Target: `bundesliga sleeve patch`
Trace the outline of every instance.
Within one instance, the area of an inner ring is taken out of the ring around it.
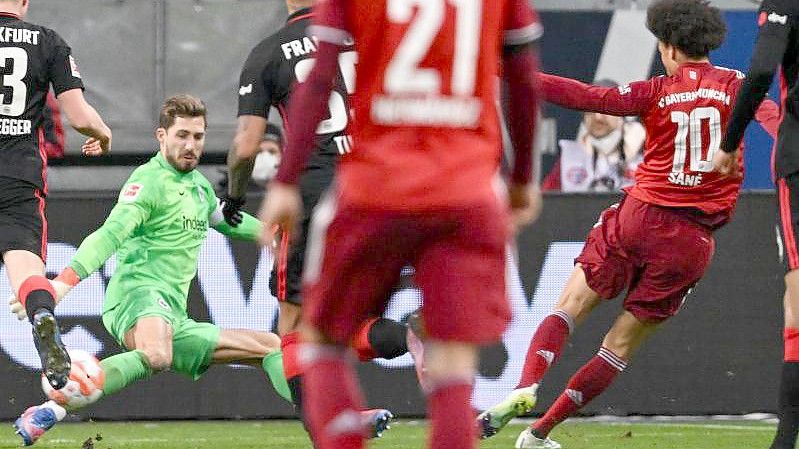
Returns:
[[[77,78],[81,78],[81,75],[79,71],[78,67],[74,58],[71,54],[69,58],[70,67],[72,76]]]
[[[143,189],[143,185],[136,183],[131,183],[126,186],[123,190],[118,201],[127,203],[134,202],[140,194],[142,189]]]

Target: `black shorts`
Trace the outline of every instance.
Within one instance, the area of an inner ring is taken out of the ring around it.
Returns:
[[[0,253],[4,254],[11,250],[24,250],[37,254],[44,262],[46,258],[47,240],[47,223],[45,211],[45,196],[42,191],[33,185],[25,181],[9,178],[0,178]]]
[[[277,250],[276,259],[270,278],[269,285],[271,294],[281,302],[287,302],[298,305],[302,304],[301,294],[302,280],[307,239],[313,211],[322,196],[331,184],[334,176],[334,167],[315,167],[307,169],[300,178],[299,186],[304,208],[302,219],[296,234],[289,243],[289,235],[283,234]]]
[[[269,286],[271,294],[281,302],[287,302],[297,305],[302,305],[301,292],[303,268],[310,217],[303,217],[299,232],[289,244],[289,234],[283,233],[277,249],[276,260],[270,277]]]

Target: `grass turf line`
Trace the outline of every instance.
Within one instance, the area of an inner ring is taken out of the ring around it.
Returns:
[[[134,422],[124,423],[112,422],[62,423],[48,433],[33,447],[37,448],[120,449],[154,448],[159,449],[209,449],[213,448],[248,449],[309,449],[311,446],[301,425],[295,421],[180,421],[176,422]],[[749,422],[724,422],[668,424],[633,423],[629,424],[583,423],[566,423],[555,430],[551,437],[562,444],[565,449],[720,449],[754,447],[768,447],[775,430],[775,426]],[[413,421],[401,421],[394,424],[384,437],[371,443],[369,447],[375,449],[421,449],[426,446],[427,426]],[[479,449],[512,449],[518,433],[525,427],[519,425],[510,425],[495,437],[480,443]],[[21,440],[14,433],[9,423],[4,423],[6,431],[0,433],[0,448],[19,448]]]

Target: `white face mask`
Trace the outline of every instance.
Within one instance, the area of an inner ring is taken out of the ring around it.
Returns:
[[[601,155],[608,156],[615,152],[622,137],[621,129],[614,129],[612,132],[605,136],[600,138],[596,138],[590,135],[586,135],[586,142],[588,145],[588,149],[596,149]]]
[[[251,175],[254,182],[261,185],[265,185],[269,181],[276,175],[280,163],[280,159],[278,155],[267,152],[260,152],[255,159],[253,170]]]

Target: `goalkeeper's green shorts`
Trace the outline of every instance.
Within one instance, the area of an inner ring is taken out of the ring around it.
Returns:
[[[161,317],[171,325],[173,332],[172,344],[173,353],[172,370],[197,380],[211,365],[214,352],[219,343],[220,328],[210,323],[197,322],[189,318],[185,310],[185,301],[177,300],[150,288],[141,288],[125,294],[123,299],[113,308],[104,312],[102,318],[104,326],[120,345],[129,350],[124,343],[125,334],[143,317]]]

